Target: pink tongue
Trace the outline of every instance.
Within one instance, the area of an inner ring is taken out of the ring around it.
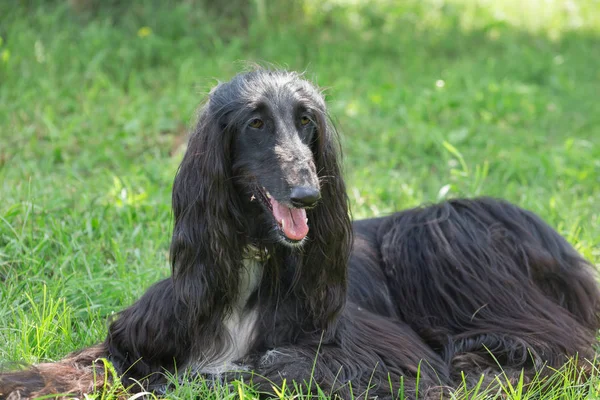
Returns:
[[[273,210],[273,214],[276,220],[282,227],[283,232],[287,238],[298,241],[303,239],[307,234],[309,230],[307,223],[306,212],[304,209],[290,208],[277,202],[274,198],[270,198]]]

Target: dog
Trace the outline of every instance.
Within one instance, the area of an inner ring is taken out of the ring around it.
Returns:
[[[70,355],[58,363],[37,365],[27,370],[0,374],[0,399],[30,398],[59,392],[79,395],[103,389],[101,357],[110,360],[131,390],[168,391],[171,375],[199,376],[224,382],[243,376],[265,392],[287,379],[340,398],[384,397],[439,397],[465,380],[475,386],[483,373],[491,383],[500,374],[514,380],[523,372],[528,380],[545,367],[557,368],[572,357],[592,358],[598,324],[599,294],[592,268],[560,235],[535,215],[503,201],[488,198],[452,200],[383,217],[351,223],[343,178],[337,133],[328,118],[323,97],[315,87],[296,73],[258,69],[216,86],[201,112],[173,185],[174,230],[171,247],[172,277],[154,285],[111,323],[105,342]]]
[[[571,359],[576,359],[580,368],[590,372],[595,354],[593,349],[600,324],[600,295],[593,267],[562,237],[536,215],[504,201],[490,198],[457,199],[401,212],[391,216],[354,222],[355,242],[349,269],[349,298],[369,311],[406,322],[448,364],[453,382],[461,382],[463,373],[470,387],[478,384],[483,373],[488,384],[498,375],[517,383],[522,373],[525,381],[548,375]]]
[[[110,326],[105,342],[72,355],[59,363],[38,365],[28,370],[0,374],[0,398],[30,398],[53,393],[80,395],[102,388],[94,383],[102,380],[98,358],[107,358],[132,390],[149,390],[162,393],[169,389],[169,376],[182,372],[224,382],[239,376],[246,377],[259,389],[267,392],[287,379],[305,385],[307,391],[322,392],[343,398],[388,398],[438,395],[450,383],[447,363],[400,318],[380,315],[348,300],[348,264],[354,239],[344,182],[341,175],[339,137],[329,120],[323,96],[313,85],[294,72],[259,69],[239,75],[215,88],[201,112],[173,184],[174,228],[170,250],[173,276],[152,286],[137,302],[120,313]]]

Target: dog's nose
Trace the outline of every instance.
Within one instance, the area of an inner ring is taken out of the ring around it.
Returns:
[[[315,188],[304,186],[298,186],[292,188],[290,197],[292,204],[296,207],[310,207],[314,205],[321,197],[320,191]]]

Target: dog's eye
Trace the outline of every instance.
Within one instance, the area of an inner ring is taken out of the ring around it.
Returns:
[[[307,125],[310,121],[309,117],[305,116],[302,116],[300,120],[301,125]]]
[[[256,118],[252,120],[251,120],[249,124],[249,126],[255,129],[259,129],[263,127],[264,126],[264,122],[260,119]]]

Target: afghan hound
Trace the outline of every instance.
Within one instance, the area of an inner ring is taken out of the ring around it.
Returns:
[[[172,276],[152,286],[137,302],[120,313],[110,326],[105,342],[72,355],[57,363],[36,365],[28,370],[0,374],[0,399],[31,398],[56,392],[82,395],[103,382],[97,358],[108,358],[130,388],[164,392],[169,386],[168,376],[184,372],[213,379],[226,379],[246,374],[260,391],[287,380],[346,399],[372,397],[387,398],[437,392],[450,383],[447,363],[406,324],[399,319],[380,315],[347,301],[348,265],[353,239],[346,192],[340,169],[340,152],[337,135],[327,116],[324,99],[318,90],[296,73],[261,69],[241,74],[213,89],[203,108],[174,181],[172,201],[175,220],[171,246]]]
[[[564,364],[571,357],[578,358],[582,367],[589,369],[594,355],[593,347],[600,324],[600,294],[592,265],[581,257],[573,247],[553,229],[534,214],[503,201],[489,198],[451,200],[440,204],[408,210],[386,217],[354,222],[355,241],[349,271],[349,298],[369,311],[406,322],[431,347],[448,363],[453,381],[460,382],[462,373],[466,374],[467,382],[476,383],[485,372],[491,378],[498,374],[516,381],[522,372],[526,381],[537,374],[541,376]]]
[[[215,87],[202,111],[173,185],[174,232],[171,247],[172,276],[150,288],[138,302],[126,309],[111,323],[105,342],[72,355],[59,362],[0,375],[0,399],[29,398],[52,393],[83,394],[102,387],[98,358],[108,358],[130,387],[163,392],[169,388],[168,376],[183,372],[223,381],[245,375],[261,390],[292,380],[343,398],[396,398],[400,393],[410,398],[420,394],[440,396],[443,387],[459,385],[463,371],[469,381],[476,381],[483,372],[492,378],[501,372],[513,377],[524,371],[529,378],[544,366],[558,367],[570,357],[592,357],[600,305],[600,296],[591,267],[562,237],[532,213],[494,199],[456,200],[351,224],[344,183],[341,176],[337,134],[328,119],[324,101],[317,89],[297,74],[283,71],[255,70]]]

